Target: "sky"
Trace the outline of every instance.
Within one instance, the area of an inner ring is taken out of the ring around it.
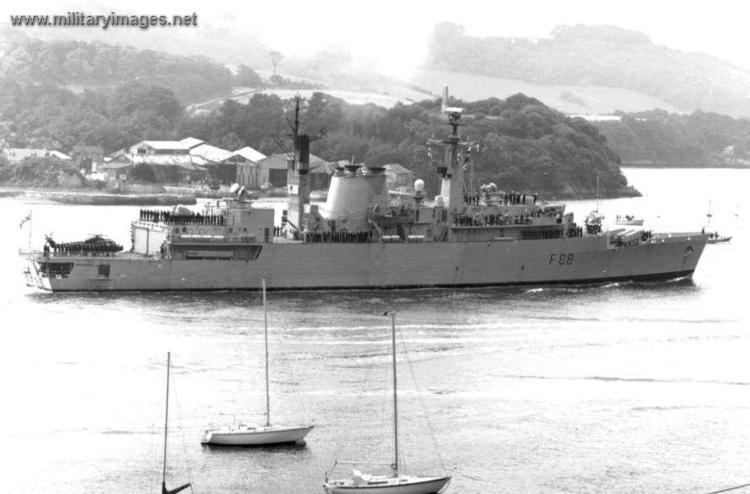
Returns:
[[[267,45],[288,55],[303,55],[331,47],[350,51],[359,66],[373,68],[386,74],[407,78],[424,58],[430,33],[437,22],[452,21],[465,26],[468,35],[492,36],[547,37],[555,26],[563,24],[608,24],[643,32],[656,43],[680,50],[706,53],[750,70],[750,31],[747,26],[750,3],[736,0],[686,1],[630,0],[626,1],[588,0],[553,1],[549,0],[476,0],[430,1],[384,0],[372,1],[347,0],[292,0],[231,2],[227,0],[198,1],[186,0],[112,2],[99,0],[80,0],[65,2],[54,2],[47,0],[6,0],[0,8],[0,21],[7,20],[10,14],[55,14],[75,10],[105,14],[111,11],[149,14],[198,13],[200,26],[225,26],[237,33],[256,33]]]
[[[264,40],[287,51],[304,48],[288,31],[312,33],[309,46],[346,44],[361,58],[372,59],[389,73],[403,71],[420,62],[424,57],[430,32],[436,23],[449,20],[465,26],[469,35],[492,36],[547,37],[555,26],[563,24],[611,24],[645,33],[656,43],[682,50],[703,52],[750,69],[750,31],[747,26],[750,12],[750,2],[734,1],[671,2],[652,0],[609,1],[605,0],[578,0],[556,1],[544,0],[446,1],[414,2],[385,0],[368,2],[344,1],[300,2],[295,8],[298,16],[288,16],[285,2],[256,4],[251,7],[258,17],[269,19],[282,19],[287,29],[277,29],[274,23],[258,26]],[[309,26],[313,22],[320,28],[312,31]]]

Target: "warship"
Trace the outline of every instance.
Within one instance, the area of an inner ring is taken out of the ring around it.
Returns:
[[[416,180],[413,193],[389,194],[384,167],[349,164],[333,171],[325,204],[310,203],[310,135],[300,132],[298,98],[292,129],[293,152],[289,153],[287,172],[288,207],[277,224],[273,208],[256,207],[240,190],[198,212],[189,209],[143,210],[131,226],[132,247],[125,253],[113,242],[98,237],[96,241],[59,243],[48,238],[42,249],[22,252],[27,285],[49,291],[200,290],[257,289],[265,279],[268,289],[375,289],[520,285],[583,284],[627,280],[661,280],[692,276],[709,237],[702,232],[656,233],[640,228],[603,229],[600,217],[595,215],[578,224],[563,204],[546,202],[536,195],[502,191],[493,183],[471,190],[466,175],[473,145],[459,135],[462,109],[446,107],[447,94],[442,109],[451,130],[444,139],[432,139],[426,145],[442,150],[443,156],[435,166],[440,182],[440,193],[432,198],[426,196],[423,180]]]

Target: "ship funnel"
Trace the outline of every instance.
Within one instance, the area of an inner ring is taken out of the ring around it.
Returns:
[[[385,172],[386,170],[385,166],[374,166],[376,165],[370,166],[368,165],[366,169],[368,172],[374,175],[381,174]]]
[[[345,168],[349,173],[354,174],[361,168],[361,164],[349,163],[351,164],[345,165]]]

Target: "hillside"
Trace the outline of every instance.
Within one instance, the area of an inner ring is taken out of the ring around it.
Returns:
[[[24,147],[54,149],[69,153],[75,145],[88,145],[101,146],[106,154],[144,139],[168,139],[174,135],[174,128],[183,117],[183,107],[171,91],[163,87],[132,82],[120,85],[112,90],[95,92],[90,90],[77,94],[69,90],[48,84],[21,84],[8,77],[0,79],[0,143],[12,147]]]
[[[468,36],[462,27],[451,23],[443,23],[435,27],[426,63],[426,69],[481,75],[522,81],[539,85],[622,88],[664,100],[677,111],[691,112],[695,110],[711,111],[734,116],[750,116],[750,72],[707,55],[683,52],[654,44],[643,34],[610,26],[562,26],[554,29],[550,38],[536,39],[492,37],[482,38]]]
[[[533,98],[518,94],[503,100],[495,98],[473,102],[452,100],[450,104],[465,107],[467,115],[461,132],[479,145],[479,151],[472,154],[476,184],[494,182],[506,190],[538,192],[547,198],[592,198],[596,192],[596,176],[600,177],[602,195],[612,197],[638,194],[627,183],[618,166],[620,159],[606,145],[605,140],[595,127],[581,119],[568,117]],[[321,92],[315,92],[306,102],[303,118],[306,130],[315,135],[324,128],[326,136],[314,142],[312,152],[327,160],[353,159],[368,165],[401,163],[426,181],[428,193],[435,194],[438,190],[435,168],[442,154],[437,150],[430,154],[424,145],[431,137],[444,135],[449,131],[438,99],[421,101],[410,105],[397,104],[389,109],[372,105],[353,105]],[[245,105],[229,100],[209,114],[193,116],[183,120],[177,135],[190,135],[221,146],[231,135],[234,143],[249,145],[267,154],[280,151],[277,145],[280,136],[289,131],[285,115],[291,105],[274,95],[254,94]]]
[[[66,87],[76,90],[89,89],[110,89],[118,85],[135,81],[147,85],[158,85],[171,90],[183,104],[229,93],[232,85],[232,74],[227,68],[204,57],[185,57],[152,50],[139,50],[134,47],[109,45],[99,42],[65,41],[46,41],[17,35],[11,38],[5,38],[2,47],[3,52],[0,58],[0,78],[8,78],[20,84],[48,84]]]
[[[130,46],[138,50],[156,50],[184,57],[207,57],[223,64],[248,64],[254,66],[270,67],[268,56],[269,48],[255,33],[247,30],[247,26],[241,18],[234,21],[241,25],[230,28],[219,25],[212,25],[203,19],[199,12],[199,29],[150,29],[146,32],[140,29],[95,29],[69,26],[64,29],[53,29],[41,30],[35,27],[20,27],[0,26],[0,46],[3,39],[36,38],[48,42],[61,42],[80,41],[92,44],[103,43],[114,45]],[[125,14],[126,7],[122,4],[117,13]],[[129,14],[143,14],[131,10]]]
[[[607,139],[607,144],[622,158],[624,166],[688,167],[750,167],[750,121],[743,119],[737,119],[713,113],[697,112],[689,115],[676,115],[661,110],[635,113],[620,113],[620,120],[592,122]]]
[[[465,100],[477,100],[492,97],[505,98],[519,92],[533,96],[548,105],[562,112],[573,115],[592,114],[609,114],[619,110],[629,112],[634,112],[659,108],[676,113],[680,112],[677,108],[662,99],[629,89],[616,87],[594,86],[546,85],[511,79],[441,70],[421,69],[413,76],[412,82],[439,94],[444,85],[449,85],[451,93]]]

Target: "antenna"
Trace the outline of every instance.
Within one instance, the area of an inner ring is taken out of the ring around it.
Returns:
[[[460,115],[463,111],[463,108],[457,107],[448,107],[449,98],[449,94],[448,87],[446,84],[444,87],[443,97],[441,107],[441,112],[449,114],[449,121],[456,120],[457,122],[460,117]]]

